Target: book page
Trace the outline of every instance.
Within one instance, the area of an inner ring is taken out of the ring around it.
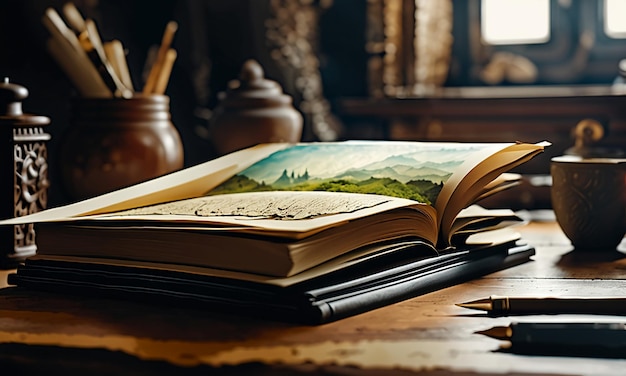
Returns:
[[[496,178],[485,186],[477,197],[475,198],[475,202],[477,202],[492,195],[519,185],[522,183],[522,175],[515,173],[503,173]]]
[[[74,217],[92,214],[110,212],[170,201],[200,196],[251,164],[265,157],[278,150],[285,148],[289,144],[265,144],[243,150],[191,167],[125,188],[71,204],[46,210],[29,215],[0,221],[0,225],[5,225],[64,220]]]
[[[5,225],[12,224],[65,220],[89,215],[107,213],[189,198],[246,192],[289,191],[323,191],[381,195],[405,199],[435,207],[439,227],[448,235],[455,215],[480,194],[485,186],[510,167],[520,163],[544,148],[539,145],[504,143],[452,143],[397,141],[349,141],[288,144],[266,144],[239,151],[211,161],[120,190],[70,205],[0,222]],[[220,216],[220,221],[228,217]]]
[[[473,203],[483,193],[486,186],[503,173],[529,160],[544,150],[549,143],[543,142],[535,144],[511,144],[484,158],[473,166],[464,175],[459,174],[451,177],[450,182],[442,193],[436,206],[440,215],[439,227],[441,231],[440,245],[449,245],[453,234],[452,227],[455,219],[461,210]]]
[[[134,209],[108,214],[80,217],[75,220],[104,224],[108,222],[121,228],[120,219],[127,222],[140,221],[142,227],[149,227],[203,230],[207,231],[224,229],[234,232],[239,232],[280,235],[280,233],[301,233],[294,235],[282,234],[294,238],[301,238],[335,225],[404,207],[421,212],[422,225],[429,232],[436,231],[436,214],[431,206],[413,201],[389,196],[332,192],[301,192],[280,191],[276,192],[253,192],[201,197]]]
[[[118,215],[148,215],[152,214],[161,215],[193,215],[203,217],[219,217],[223,216],[244,217],[254,219],[298,220],[343,213],[352,213],[360,210],[377,206],[390,201],[390,199],[382,196],[372,195],[359,195],[329,194],[325,192],[282,192],[261,192],[246,194],[228,194],[216,196],[208,196],[139,208],[116,213]]]
[[[366,247],[359,248],[331,259],[323,263],[288,277],[280,277],[222,269],[172,263],[168,264],[133,260],[126,260],[55,255],[38,255],[31,258],[35,260],[48,260],[68,262],[76,262],[100,265],[109,265],[129,267],[136,267],[166,271],[173,271],[206,276],[220,277],[271,285],[286,287],[302,282],[367,261],[378,259],[392,253],[408,249],[415,254],[416,258],[420,257],[424,259],[438,256],[437,251],[426,244],[418,241],[409,241],[405,242],[397,242],[392,245],[386,244],[376,244]]]
[[[351,141],[353,142],[299,144],[279,151],[245,169],[211,191],[209,195],[240,192],[295,190],[308,191],[312,190],[377,194],[405,198],[433,206],[438,214],[438,229],[443,232],[441,246],[448,246],[451,240],[453,220],[459,212],[483,194],[495,193],[498,188],[504,189],[513,185],[515,179],[512,174],[490,184],[504,172],[544,149],[542,145],[507,143],[480,143],[376,141]]]
[[[208,193],[214,195],[228,193],[262,191],[322,191],[378,194],[409,199],[434,206],[441,192],[454,191],[454,187],[449,188],[445,186],[458,180],[450,177],[463,175],[482,160],[511,144],[448,143],[397,141],[351,141],[347,142],[298,144],[279,151],[243,170]]]
[[[472,234],[492,229],[496,229],[506,227],[510,227],[514,225],[523,223],[523,219],[518,216],[510,209],[487,209],[475,204],[462,210],[455,219],[451,232],[456,235],[466,236]]]

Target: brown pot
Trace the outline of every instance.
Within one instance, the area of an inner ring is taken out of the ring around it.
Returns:
[[[302,116],[293,106],[291,97],[283,93],[282,88],[277,82],[265,79],[262,67],[255,60],[248,60],[243,66],[239,80],[231,81],[229,90],[220,95],[221,102],[216,109],[215,114],[211,122],[211,139],[218,154],[225,154],[261,143],[276,142],[299,142],[302,136],[303,120]]]
[[[83,98],[74,100],[69,128],[64,138],[60,155],[61,170],[65,189],[70,198],[77,200],[95,196],[150,179],[183,168],[183,148],[179,133],[171,121],[169,109],[169,97],[161,95],[151,95],[128,98]]]

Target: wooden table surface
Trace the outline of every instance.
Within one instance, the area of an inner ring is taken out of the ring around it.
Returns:
[[[336,322],[319,326],[304,326],[209,312],[198,309],[87,297],[65,296],[6,286],[7,270],[0,273],[0,348],[1,375],[26,374],[56,370],[67,374],[137,374],[141,375],[190,374],[238,375],[243,374],[282,374],[366,375],[391,374],[446,375],[535,375],[626,375],[626,359],[609,359],[574,356],[518,355],[502,349],[503,342],[473,333],[497,325],[507,325],[512,321],[560,321],[573,320],[618,321],[622,317],[579,315],[560,315],[492,317],[455,306],[455,304],[495,294],[527,296],[623,295],[626,290],[626,241],[618,251],[607,253],[580,253],[574,252],[555,222],[530,222],[520,229],[526,241],[537,248],[533,261],[471,281]]]

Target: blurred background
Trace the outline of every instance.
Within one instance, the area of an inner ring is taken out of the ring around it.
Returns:
[[[626,146],[625,64],[619,65],[626,56],[626,0],[141,0],[75,0],[75,4],[85,17],[95,20],[103,40],[122,40],[133,82],[140,87],[146,79],[146,62],[150,48],[160,43],[166,23],[174,19],[179,25],[173,44],[178,54],[166,92],[171,99],[171,115],[183,141],[186,167],[217,157],[208,124],[229,81],[236,79],[245,60],[255,58],[264,68],[266,77],[279,82],[304,117],[303,141],[328,141],[352,139],[426,140],[479,142],[496,141],[553,142],[546,153],[519,169],[528,184],[506,197],[508,206],[527,208],[550,206],[545,187],[550,157],[564,153],[574,143],[572,131],[581,120],[598,122],[606,132],[601,144]],[[68,125],[71,99],[77,96],[75,89],[44,46],[49,34],[41,22],[46,7],[61,9],[65,1],[35,0],[3,0],[0,4],[0,74],[29,89],[30,95],[24,103],[25,112],[50,117],[49,167],[50,181],[49,207],[68,202],[60,187],[56,158],[60,141]]]

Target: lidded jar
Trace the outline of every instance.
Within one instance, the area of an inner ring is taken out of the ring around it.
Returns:
[[[65,191],[74,200],[84,199],[138,183],[175,171],[183,167],[183,146],[178,132],[171,120],[168,95],[138,95],[130,98],[78,98],[73,102],[69,128],[64,138],[60,156],[61,169]]]
[[[219,154],[225,154],[261,143],[278,142],[297,142],[301,139],[303,127],[303,117],[293,106],[291,97],[283,93],[282,87],[276,82],[264,78],[264,70],[256,60],[249,60],[244,63],[238,80],[234,80],[229,83],[229,88],[226,92],[220,93],[220,101],[210,125],[212,141],[216,150]]]

